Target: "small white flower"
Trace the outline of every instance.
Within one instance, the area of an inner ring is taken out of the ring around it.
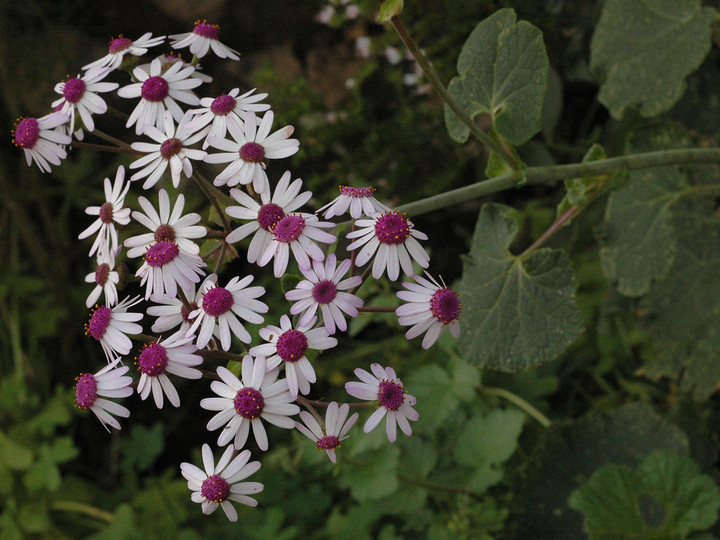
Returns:
[[[358,187],[340,186],[339,189],[341,194],[335,199],[326,205],[317,210],[317,213],[325,211],[323,215],[326,219],[343,215],[349,208],[351,217],[356,220],[363,215],[371,217],[380,212],[389,211],[390,208],[376,200],[373,196],[375,188],[369,187]]]
[[[239,60],[239,53],[219,41],[219,25],[215,25],[209,24],[205,21],[197,20],[193,32],[168,36],[172,39],[171,46],[176,49],[190,46],[190,52],[198,58],[204,57],[211,48],[216,55],[221,58],[228,58],[234,60]]]
[[[232,278],[224,288],[217,285],[217,277],[214,273],[205,279],[200,288],[202,296],[197,303],[199,307],[188,315],[194,321],[187,332],[188,336],[197,332],[197,347],[202,350],[214,335],[218,336],[223,350],[229,350],[232,334],[245,343],[250,343],[251,336],[240,321],[239,317],[253,324],[261,324],[265,318],[258,314],[268,312],[268,306],[257,299],[265,293],[264,287],[259,286],[247,287],[254,279],[252,275],[247,276],[241,280],[237,277]]]
[[[216,369],[221,381],[212,381],[211,388],[219,397],[201,399],[200,406],[206,410],[219,411],[207,424],[207,429],[211,431],[223,428],[218,439],[218,446],[224,446],[234,441],[235,448],[240,449],[246,444],[251,424],[256,443],[261,450],[266,451],[269,446],[266,432],[262,420],[282,428],[291,429],[295,427],[295,422],[289,417],[298,413],[300,409],[293,401],[285,379],[277,380],[279,369],[266,370],[266,359],[261,356],[254,359],[247,354],[242,360],[242,380],[238,379],[231,371],[221,366]]]
[[[363,307],[363,300],[355,295],[342,291],[352,289],[359,286],[362,282],[362,278],[358,276],[343,279],[351,265],[351,260],[346,260],[336,267],[336,254],[329,254],[324,264],[320,261],[313,261],[313,269],[300,267],[300,270],[307,279],[299,282],[295,289],[288,291],[285,296],[287,300],[296,301],[289,310],[292,315],[304,312],[299,324],[307,324],[314,316],[318,308],[320,308],[325,326],[329,334],[335,334],[336,327],[341,331],[347,331],[347,325],[343,313],[353,317],[358,317],[358,308]]]
[[[184,296],[188,300],[190,309],[186,309],[180,298],[171,298],[166,295],[155,305],[148,307],[147,314],[158,318],[151,328],[153,332],[159,334],[180,326],[180,330],[186,333],[193,321],[189,317],[189,313],[198,308],[197,302],[202,296],[201,291],[196,292],[194,283],[192,287],[183,290]]]
[[[118,83],[100,82],[111,70],[107,68],[96,68],[87,71],[83,76],[78,76],[59,83],[54,88],[55,92],[63,96],[51,104],[52,108],[61,107],[60,112],[70,115],[70,124],[69,128],[71,133],[75,131],[75,110],[79,114],[87,131],[94,131],[94,122],[91,114],[104,114],[107,110],[107,104],[97,93],[113,91],[118,87]]]
[[[227,185],[232,187],[239,183],[244,185],[252,183],[255,192],[262,193],[270,188],[265,169],[267,159],[281,159],[295,154],[299,148],[299,140],[287,138],[294,132],[293,126],[286,126],[270,134],[274,115],[271,110],[267,110],[258,126],[254,110],[245,111],[244,123],[234,116],[229,116],[226,120],[227,128],[234,141],[221,138],[208,138],[209,145],[224,152],[207,155],[203,160],[209,163],[231,163],[213,180],[216,186]]]
[[[363,429],[365,433],[372,431],[386,416],[386,433],[390,442],[396,442],[396,427],[399,426],[402,432],[409,436],[412,432],[409,422],[419,420],[419,414],[412,408],[416,403],[415,397],[405,393],[401,380],[396,377],[396,373],[391,367],[383,368],[377,362],[371,365],[372,374],[360,368],[355,369],[354,373],[363,382],[349,382],[344,385],[348,394],[359,399],[379,402],[379,408],[368,418]]]
[[[198,379],[202,377],[202,372],[194,367],[200,365],[204,359],[197,353],[197,347],[192,343],[193,337],[186,337],[181,330],[163,341],[159,340],[151,343],[146,343],[136,360],[141,375],[137,388],[137,392],[144,401],[152,392],[157,408],[163,408],[163,394],[167,395],[168,399],[173,406],[179,407],[180,399],[177,391],[167,375],[169,373],[187,379]]]
[[[126,311],[140,302],[140,296],[132,299],[127,298],[112,308],[107,306],[96,306],[93,311],[89,320],[85,325],[86,333],[100,342],[109,363],[114,355],[122,356],[128,354],[132,347],[132,342],[126,334],[138,334],[142,332],[142,326],[135,322],[142,319],[143,314]]]
[[[90,283],[95,283],[96,285],[89,295],[86,301],[86,307],[90,308],[94,304],[96,303],[101,293],[104,293],[105,305],[110,306],[117,304],[118,300],[117,285],[119,281],[119,276],[118,272],[114,270],[115,264],[114,258],[110,252],[100,252],[97,256],[97,265],[96,270],[85,277],[85,282]]]
[[[332,228],[335,224],[328,222],[320,222],[315,215],[302,213],[304,214],[288,214],[281,218],[271,229],[273,237],[256,264],[262,267],[274,258],[274,274],[278,279],[284,274],[289,262],[289,255],[291,250],[299,266],[307,268],[311,266],[311,260],[324,260],[324,254],[322,250],[315,242],[330,244],[336,242],[336,236],[321,230],[323,228]]]
[[[271,198],[270,189],[260,194],[262,205],[241,190],[234,188],[229,192],[242,206],[228,206],[225,211],[229,216],[240,219],[252,221],[237,228],[226,237],[227,243],[235,243],[255,232],[248,249],[247,258],[249,263],[255,263],[265,251],[273,238],[272,227],[287,214],[296,210],[308,201],[313,196],[310,191],[300,192],[303,182],[298,178],[290,184],[291,173],[287,170],[281,178]]]
[[[130,221],[130,209],[122,206],[130,186],[130,182],[125,183],[125,168],[121,165],[116,172],[114,183],[110,182],[109,178],[105,178],[104,183],[105,202],[100,206],[91,206],[86,209],[86,214],[99,216],[94,222],[77,237],[82,240],[97,232],[99,232],[88,254],[92,256],[94,252],[116,254],[119,246],[116,224],[120,226],[126,226]]]
[[[213,137],[224,139],[227,133],[227,117],[234,117],[242,123],[241,115],[250,110],[258,112],[270,110],[270,104],[256,103],[267,97],[268,93],[261,93],[253,95],[255,88],[239,96],[239,88],[234,88],[229,93],[213,98],[203,98],[199,101],[202,108],[188,111],[188,113],[193,115],[192,122],[192,127],[187,127],[192,131],[197,131],[211,123],[211,127],[203,144],[203,150],[209,145],[208,138]]]
[[[148,247],[160,241],[172,242],[176,244],[182,253],[198,255],[201,248],[192,240],[204,237],[207,233],[206,228],[201,225],[196,225],[201,219],[201,215],[194,213],[182,214],[184,207],[184,196],[181,192],[177,197],[171,214],[169,197],[166,189],[160,189],[158,194],[159,206],[159,213],[146,198],[142,196],[138,197],[138,201],[145,213],[134,211],[132,217],[152,232],[131,237],[125,240],[124,244],[128,249],[127,256],[133,258],[144,255]]]
[[[186,66],[181,62],[167,63],[168,69],[163,73],[163,66],[158,58],[152,60],[149,73],[138,66],[133,71],[134,77],[141,82],[131,84],[118,90],[118,96],[125,98],[142,98],[131,114],[125,127],[135,126],[135,134],[142,134],[146,126],[154,126],[161,130],[164,123],[164,113],[166,109],[170,111],[174,119],[180,123],[184,113],[175,100],[190,105],[199,105],[199,98],[190,91],[203,83],[200,79],[190,77],[196,69],[191,66]]]
[[[306,411],[301,411],[299,415],[305,425],[298,422],[295,423],[295,427],[303,434],[315,442],[317,450],[325,451],[332,463],[336,463],[336,454],[335,450],[341,446],[341,442],[347,438],[347,434],[359,417],[359,413],[355,413],[347,419],[350,408],[348,404],[344,404],[339,407],[337,402],[331,402],[328,406],[326,413],[325,423],[324,428],[320,425],[313,415]]]
[[[164,42],[165,36],[151,37],[152,33],[148,32],[137,39],[133,41],[120,35],[110,41],[108,53],[107,55],[89,64],[83,66],[82,70],[88,70],[94,68],[98,68],[107,67],[114,70],[120,67],[126,54],[137,56],[141,56],[148,52],[148,48],[159,45]]]
[[[250,349],[249,354],[266,357],[267,369],[272,369],[284,363],[287,381],[290,394],[294,397],[298,396],[298,391],[303,394],[309,393],[311,383],[316,383],[316,374],[306,355],[307,349],[318,350],[325,350],[337,346],[337,340],[329,336],[325,328],[312,328],[316,321],[314,317],[310,319],[308,324],[300,325],[294,329],[288,316],[283,314],[280,321],[280,327],[270,325],[259,330],[259,335],[269,343],[259,345]]]
[[[121,359],[118,357],[109,362],[106,366],[95,374],[83,373],[76,378],[77,382],[75,388],[76,394],[75,403],[82,410],[90,409],[97,417],[109,433],[108,425],[116,429],[121,429],[119,422],[113,415],[125,418],[130,417],[130,411],[125,407],[114,402],[98,396],[110,398],[124,398],[132,395],[133,391],[131,385],[133,381],[131,377],[123,375],[130,369],[126,366],[117,367]]]
[[[461,312],[461,306],[458,295],[455,291],[439,283],[426,272],[425,273],[429,280],[419,276],[412,276],[417,283],[402,282],[406,289],[397,293],[397,297],[408,302],[396,309],[399,324],[405,326],[413,325],[407,332],[405,338],[412,339],[426,332],[422,342],[422,348],[427,349],[434,344],[447,327],[454,338],[458,338],[460,331],[459,317]]]
[[[189,147],[204,137],[209,128],[194,134],[188,128],[187,121],[189,117],[185,116],[176,129],[170,111],[165,111],[164,116],[164,133],[153,126],[146,126],[144,133],[157,143],[136,142],[131,145],[133,149],[148,154],[128,165],[130,169],[143,168],[131,176],[130,180],[133,181],[147,177],[143,185],[143,189],[148,189],[156,184],[169,165],[173,184],[176,189],[179,185],[181,172],[189,179],[193,171],[191,160],[201,160],[208,154],[204,151]]]
[[[70,121],[69,115],[59,112],[54,112],[39,118],[28,117],[18,119],[12,132],[14,145],[24,150],[28,167],[34,161],[42,172],[51,172],[50,164],[58,166],[67,155],[64,145],[71,144],[71,137],[64,132],[54,130],[59,126]]]
[[[414,275],[411,257],[423,268],[428,268],[430,258],[416,239],[427,240],[427,236],[419,231],[415,230],[412,222],[399,212],[393,211],[380,214],[368,219],[360,219],[355,222],[359,230],[348,233],[347,239],[355,239],[348,247],[348,252],[363,246],[356,258],[356,265],[363,266],[375,255],[372,271],[373,278],[379,279],[387,268],[388,278],[393,281],[398,280],[400,267],[406,275]]]
[[[142,266],[136,271],[136,276],[141,278],[140,286],[146,285],[145,300],[151,298],[155,301],[159,301],[166,295],[171,298],[176,297],[178,288],[186,289],[199,282],[204,273],[201,268],[206,266],[205,262],[197,255],[181,251],[175,242],[160,240],[147,248]]]
[[[242,451],[233,459],[234,449],[231,445],[226,450],[215,467],[213,453],[207,443],[201,447],[204,471],[191,463],[183,462],[180,466],[182,475],[188,480],[187,487],[192,491],[191,500],[200,504],[203,514],[208,515],[213,513],[220,505],[230,521],[237,521],[238,515],[230,500],[253,507],[257,505],[257,501],[249,496],[261,492],[264,488],[263,484],[256,482],[240,482],[259,470],[261,466],[259,461],[248,462],[251,455],[249,450]]]

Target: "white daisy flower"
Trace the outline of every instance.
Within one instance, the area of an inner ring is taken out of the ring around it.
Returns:
[[[124,244],[128,249],[127,256],[133,258],[144,255],[149,246],[162,241],[175,243],[183,254],[199,255],[200,247],[192,240],[206,237],[207,231],[203,225],[194,225],[201,220],[201,215],[194,213],[182,214],[184,207],[184,195],[179,193],[171,212],[169,196],[165,188],[158,191],[159,213],[146,198],[142,196],[138,197],[138,201],[145,213],[133,210],[132,217],[152,232],[131,237],[125,240]]]
[[[147,314],[158,318],[151,328],[154,333],[159,334],[180,326],[180,330],[186,333],[193,321],[189,318],[189,314],[198,308],[198,301],[202,295],[200,291],[196,292],[194,283],[189,289],[183,289],[184,296],[188,300],[190,309],[188,310],[183,304],[180,298],[171,298],[166,295],[155,305],[148,307]]]
[[[383,368],[377,362],[371,365],[372,374],[360,368],[355,369],[354,373],[363,382],[349,382],[344,385],[348,394],[359,399],[379,402],[379,407],[367,420],[363,429],[365,433],[372,431],[386,416],[386,433],[390,442],[396,442],[396,426],[399,426],[402,432],[409,436],[412,432],[409,422],[419,420],[419,414],[412,408],[416,403],[415,397],[405,393],[401,380],[396,377],[396,373],[391,367]]]
[[[89,64],[83,66],[82,70],[88,70],[94,68],[100,68],[107,67],[113,70],[121,66],[125,55],[141,56],[148,52],[148,48],[162,44],[166,36],[152,37],[152,33],[148,32],[134,41],[124,37],[122,34],[110,41],[107,55]]]
[[[239,60],[239,53],[219,41],[219,25],[215,25],[209,24],[205,21],[197,20],[192,32],[168,36],[172,40],[171,45],[175,50],[189,46],[191,53],[198,58],[204,57],[211,48],[216,55],[221,58],[228,58],[234,60]]]
[[[239,88],[234,88],[229,93],[221,95],[215,98],[203,98],[199,101],[202,108],[188,111],[192,116],[192,128],[187,128],[197,131],[211,123],[211,127],[203,144],[203,150],[207,147],[209,137],[225,138],[227,133],[227,118],[232,116],[242,123],[242,119],[240,115],[249,110],[260,112],[270,110],[270,104],[256,103],[266,98],[268,93],[261,93],[253,95],[255,88],[239,96]]]
[[[122,98],[142,98],[131,114],[125,127],[135,126],[135,134],[142,134],[146,126],[154,126],[161,130],[164,123],[164,113],[166,109],[170,111],[174,119],[179,122],[184,114],[176,100],[189,105],[195,105],[199,104],[199,98],[190,91],[203,83],[200,79],[190,77],[195,70],[192,66],[184,67],[182,62],[168,63],[169,68],[163,73],[163,66],[157,57],[151,64],[149,73],[138,66],[133,71],[134,77],[141,82],[131,84],[119,89],[117,93]]]
[[[260,194],[269,189],[269,184],[265,169],[267,159],[281,159],[295,154],[299,148],[299,140],[287,138],[294,132],[293,126],[286,126],[270,134],[274,115],[271,110],[267,110],[258,126],[254,110],[245,111],[244,123],[234,116],[229,116],[226,120],[227,128],[235,142],[220,138],[208,138],[209,145],[223,151],[220,153],[210,154],[203,159],[209,163],[231,163],[213,180],[216,186],[227,185],[232,187],[239,183],[244,185],[252,183],[254,191]]]
[[[137,388],[138,393],[144,401],[152,392],[155,403],[158,408],[163,408],[163,394],[167,395],[168,400],[175,408],[180,406],[180,398],[174,386],[166,374],[169,373],[187,379],[198,379],[202,378],[202,372],[194,367],[200,365],[204,359],[196,353],[197,349],[193,343],[193,336],[186,337],[182,331],[174,334],[164,341],[159,340],[146,344],[135,360],[141,375]]]
[[[173,53],[166,53],[157,57],[161,64],[163,70],[166,70],[169,66],[169,64],[176,62],[181,64],[183,68],[190,67],[194,67],[195,71],[190,74],[190,78],[194,78],[199,80],[203,83],[208,84],[212,82],[213,78],[209,75],[202,73],[203,68],[199,62],[194,63],[186,62],[178,52],[178,56]],[[143,64],[138,67],[149,73],[152,64]]]
[[[358,276],[343,279],[352,264],[350,259],[345,260],[336,267],[336,254],[329,254],[324,262],[313,260],[313,269],[299,267],[306,279],[299,282],[295,289],[287,292],[285,296],[287,300],[295,301],[290,310],[292,315],[304,312],[299,324],[307,324],[309,320],[313,318],[319,307],[322,314],[324,324],[329,334],[335,334],[336,328],[342,331],[347,331],[347,325],[343,313],[353,317],[358,317],[358,308],[362,307],[364,303],[358,296],[342,291],[352,289],[359,286],[362,282],[362,278]]]
[[[82,410],[90,409],[97,417],[109,433],[108,425],[116,429],[121,429],[120,423],[114,416],[126,418],[130,416],[130,411],[125,407],[115,402],[102,398],[124,398],[132,395],[133,391],[131,387],[133,380],[130,376],[123,376],[130,368],[126,366],[117,367],[121,359],[117,356],[102,369],[95,374],[83,373],[76,378],[75,394],[75,400],[77,407]]]
[[[95,283],[96,285],[89,295],[86,301],[86,307],[90,308],[99,298],[101,293],[104,293],[105,305],[110,306],[117,304],[118,300],[117,285],[119,282],[119,273],[114,270],[115,264],[114,258],[110,252],[100,252],[97,256],[97,266],[95,271],[85,276],[85,283]]]
[[[91,206],[86,209],[86,214],[99,217],[91,225],[78,235],[78,239],[84,239],[97,232],[97,236],[89,252],[90,257],[96,252],[116,254],[119,246],[117,226],[126,226],[130,221],[130,209],[124,206],[124,201],[130,186],[130,182],[125,183],[125,170],[123,166],[119,166],[113,184],[109,178],[105,178],[104,183],[105,202],[100,206]]]
[[[194,321],[186,334],[193,335],[197,332],[197,347],[202,350],[214,335],[219,337],[222,349],[228,351],[231,343],[231,333],[244,343],[250,343],[252,338],[238,318],[254,324],[260,324],[265,319],[258,313],[267,313],[268,305],[256,299],[265,294],[265,288],[260,286],[247,287],[254,279],[252,275],[247,276],[241,280],[237,277],[232,278],[224,288],[217,285],[217,277],[214,273],[205,279],[200,288],[202,296],[198,301],[198,308],[188,315]]]
[[[304,423],[295,422],[295,427],[303,434],[315,442],[316,448],[319,450],[325,451],[332,463],[336,463],[336,455],[335,450],[341,446],[341,442],[347,438],[347,434],[359,417],[359,413],[355,413],[348,418],[350,408],[348,404],[344,404],[339,407],[337,402],[331,402],[328,406],[325,419],[325,425],[322,427],[312,414],[306,411],[302,411],[298,414]]]
[[[227,206],[226,214],[234,218],[252,221],[239,227],[226,236],[226,242],[235,243],[255,232],[248,249],[247,258],[248,262],[255,263],[268,247],[273,237],[272,228],[287,214],[296,210],[306,203],[313,196],[310,191],[300,192],[303,183],[299,178],[290,183],[291,174],[287,170],[281,178],[271,197],[270,189],[260,194],[262,205],[241,190],[234,188],[229,192],[242,206]]]
[[[323,215],[325,219],[329,219],[335,216],[342,216],[349,208],[352,219],[359,219],[363,214],[370,217],[379,212],[389,211],[390,208],[376,200],[373,196],[376,188],[368,187],[359,187],[339,186],[340,195],[335,199],[326,205],[317,210],[317,213],[325,211]]]
[[[219,397],[207,398],[200,401],[200,406],[206,410],[219,411],[207,424],[207,429],[213,431],[222,428],[217,444],[221,447],[233,442],[235,448],[240,449],[246,444],[251,424],[256,443],[261,450],[268,451],[268,439],[262,420],[282,428],[291,429],[295,427],[295,422],[289,417],[296,414],[301,410],[293,402],[294,398],[290,393],[285,379],[277,380],[279,369],[266,370],[266,359],[261,356],[254,359],[247,354],[242,360],[242,380],[238,379],[231,371],[221,366],[216,369],[221,381],[212,381],[211,388]]]
[[[414,229],[413,223],[406,218],[404,214],[396,211],[392,211],[380,214],[376,214],[370,219],[360,219],[355,222],[359,229],[348,233],[347,239],[356,239],[346,248],[351,251],[363,246],[356,256],[356,265],[363,266],[375,255],[372,271],[373,278],[379,279],[387,268],[388,278],[393,281],[398,280],[400,267],[406,275],[413,275],[412,258],[423,268],[428,268],[430,258],[416,239],[427,240],[427,236],[423,233]]]
[[[118,83],[101,82],[111,70],[107,68],[97,68],[86,71],[83,76],[78,76],[59,83],[54,88],[55,92],[63,96],[52,103],[52,108],[61,107],[60,112],[70,115],[70,132],[75,132],[75,115],[76,109],[85,127],[90,132],[94,131],[94,122],[91,114],[104,114],[107,110],[107,104],[97,93],[113,91],[118,87]]]
[[[302,213],[304,214],[288,214],[281,218],[272,228],[273,237],[257,263],[261,267],[265,266],[271,259],[275,258],[274,265],[274,275],[278,278],[282,277],[289,262],[289,254],[291,250],[299,266],[307,268],[311,265],[310,260],[324,260],[324,254],[322,250],[315,242],[330,244],[336,242],[336,236],[321,230],[323,228],[331,228],[335,225],[330,222],[320,222],[315,215]]]
[[[408,289],[397,293],[398,298],[407,302],[396,309],[399,324],[405,326],[413,325],[407,332],[405,338],[412,339],[426,332],[422,342],[422,348],[427,349],[434,344],[447,327],[454,338],[458,338],[460,331],[459,317],[461,312],[461,306],[457,292],[439,283],[426,272],[425,273],[429,280],[417,275],[412,278],[418,283],[403,282],[403,286]]]
[[[310,384],[316,382],[316,374],[306,355],[307,349],[324,350],[337,346],[337,340],[329,336],[325,328],[312,328],[316,321],[314,317],[310,319],[309,324],[301,325],[294,329],[288,316],[284,314],[280,320],[280,327],[270,325],[259,330],[260,336],[268,342],[251,348],[249,354],[266,357],[267,369],[272,369],[284,363],[288,387],[291,395],[295,398],[299,393],[306,394],[310,392]]]
[[[204,471],[191,463],[183,462],[180,466],[182,475],[188,480],[188,489],[192,490],[191,501],[201,504],[202,513],[206,515],[212,514],[220,505],[229,520],[235,522],[238,518],[237,511],[229,501],[233,501],[253,507],[257,505],[257,501],[249,496],[261,492],[264,488],[263,484],[256,482],[240,482],[259,470],[261,466],[259,461],[248,462],[251,455],[249,450],[242,451],[233,460],[234,448],[231,446],[226,449],[216,466],[212,452],[208,444],[202,444],[202,455]]]
[[[143,318],[143,313],[135,313],[126,311],[131,307],[136,306],[141,300],[140,296],[133,298],[127,298],[113,307],[96,305],[91,314],[89,321],[85,325],[86,333],[99,341],[109,362],[114,355],[124,356],[128,354],[132,347],[132,342],[126,334],[138,334],[142,332],[142,326],[136,322]]]
[[[42,172],[51,172],[50,164],[58,166],[67,155],[64,145],[71,144],[71,137],[65,133],[54,130],[59,126],[68,122],[70,118],[66,113],[54,112],[39,118],[27,117],[18,119],[12,132],[13,143],[24,150],[28,167],[34,161]]]
[[[146,285],[145,300],[151,298],[155,301],[159,301],[166,295],[171,298],[176,297],[178,288],[186,289],[199,282],[204,273],[201,268],[207,266],[201,257],[194,254],[181,251],[176,242],[160,240],[148,247],[144,257],[144,262],[135,275],[141,278],[140,286]]]
[[[156,184],[169,165],[173,184],[176,189],[179,185],[181,172],[189,179],[193,171],[191,160],[201,160],[208,154],[204,151],[189,147],[204,137],[209,128],[194,134],[188,128],[187,121],[189,117],[185,116],[176,129],[170,111],[164,111],[164,133],[153,126],[149,126],[145,128],[144,134],[156,141],[156,143],[136,142],[131,144],[132,149],[146,153],[146,155],[130,164],[129,169],[144,168],[132,175],[129,180],[133,181],[147,177],[143,185],[143,189],[148,189]]]

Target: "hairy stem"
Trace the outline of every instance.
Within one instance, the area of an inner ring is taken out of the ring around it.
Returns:
[[[503,388],[481,386],[480,392],[486,395],[491,396],[501,397],[514,404],[536,420],[545,427],[549,427],[551,425],[551,421],[544,415],[529,403],[515,394]]]

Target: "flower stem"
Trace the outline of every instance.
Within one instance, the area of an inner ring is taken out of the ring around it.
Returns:
[[[514,404],[536,420],[545,427],[549,427],[551,425],[551,421],[544,415],[529,403],[515,394],[503,388],[482,386],[479,390],[485,395],[492,396],[501,397]]]
[[[398,307],[386,306],[365,306],[357,308],[359,312],[380,312],[393,313]]]
[[[552,236],[569,220],[585,207],[585,205],[581,206],[572,206],[567,209],[538,239],[522,253],[520,257],[524,257],[539,247]]]
[[[594,176],[612,173],[664,166],[697,164],[720,163],[720,148],[696,148],[659,151],[617,157],[591,162],[527,168],[526,179],[522,185],[531,185],[555,182],[569,178]],[[473,199],[521,186],[522,176],[521,171],[513,171],[506,174],[400,206],[396,210],[415,216],[463,203]]]
[[[91,143],[87,143],[79,141],[71,141],[69,145],[74,148],[86,148],[94,150],[103,152],[120,153],[130,153],[139,157],[140,153],[132,149],[127,149],[124,147],[103,145]]]
[[[433,492],[438,491],[466,495],[475,499],[480,500],[480,497],[475,493],[467,489],[454,486],[450,486],[428,482],[411,478],[401,474],[397,476],[400,481],[420,487]]]
[[[114,514],[87,504],[74,501],[53,501],[50,506],[51,510],[56,510],[72,512],[83,514],[109,523],[113,522],[115,518]]]
[[[398,16],[392,16],[391,22],[402,41],[418,63],[427,78],[443,100],[448,106],[470,130],[476,138],[494,152],[514,170],[518,170],[518,163],[506,149],[482,130],[480,126],[471,120],[445,88],[436,72],[427,59]]]

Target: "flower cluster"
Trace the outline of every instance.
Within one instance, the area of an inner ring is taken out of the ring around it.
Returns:
[[[85,333],[99,342],[108,363],[95,374],[85,373],[77,378],[76,401],[79,408],[92,410],[106,428],[122,428],[117,417],[127,418],[131,411],[115,401],[137,393],[142,401],[151,396],[158,410],[167,402],[179,408],[184,386],[211,373],[210,390],[216,395],[200,400],[199,407],[215,414],[206,418],[207,431],[218,431],[217,446],[226,447],[216,466],[210,445],[201,447],[204,470],[186,462],[180,466],[193,498],[207,514],[220,506],[231,521],[239,517],[230,500],[253,507],[263,484],[242,481],[260,468],[260,462],[250,462],[250,445],[266,452],[272,439],[268,425],[302,432],[335,464],[338,450],[359,417],[349,404],[308,399],[317,381],[318,354],[338,346],[338,334],[348,331],[348,321],[368,310],[358,291],[369,276],[397,281],[404,274],[408,279],[396,296],[407,303],[393,308],[409,340],[424,334],[421,347],[429,348],[447,328],[457,338],[461,308],[457,293],[432,277],[416,275],[415,268],[428,269],[431,258],[420,243],[428,238],[408,217],[377,200],[373,187],[340,186],[340,196],[315,211],[306,207],[313,196],[288,170],[275,182],[268,172],[269,162],[293,156],[300,148],[291,125],[273,131],[274,113],[264,101],[269,95],[234,88],[216,97],[197,95],[209,77],[199,71],[199,59],[211,52],[223,59],[239,60],[239,53],[219,41],[219,27],[200,20],[189,33],[170,36],[170,45],[178,50],[187,47],[194,56],[190,64],[174,56],[159,56],[130,68],[129,58],[142,56],[166,40],[148,33],[133,41],[122,36],[111,40],[107,56],[85,65],[83,74],[59,83],[54,90],[63,96],[51,104],[56,110],[43,117],[19,119],[13,134],[14,141],[44,173],[61,164],[72,141],[97,132],[96,117],[105,113],[111,92],[133,104],[126,123],[131,141],[119,143],[118,149],[136,156],[127,166],[134,172],[127,180],[125,166],[118,167],[114,180],[104,179],[104,202],[85,211],[96,218],[78,237],[93,239],[89,252],[95,269],[84,280],[91,285],[86,304],[94,306]],[[394,369],[374,363],[370,372],[357,368],[358,381],[345,384],[346,393],[365,402],[351,405],[375,409],[363,426],[366,433],[385,421],[388,441],[395,442],[398,428],[408,436],[419,416]],[[243,251],[248,263],[262,269],[272,261],[275,279],[297,271],[296,285],[285,293],[288,309],[263,326],[270,307],[262,300],[267,291],[251,274],[222,276],[223,264]],[[210,200],[217,219],[203,224],[200,213],[187,211],[184,191],[196,186]],[[126,86],[103,81],[109,74],[129,68],[133,76]],[[136,198],[140,210],[131,211],[125,202],[132,186],[149,192]],[[347,215],[353,220],[352,230],[341,239],[339,224],[329,220]],[[135,383],[122,359],[133,351],[138,377]],[[143,333],[144,314],[154,318],[150,335]],[[123,296],[125,287],[138,287],[142,292],[134,297]],[[203,167],[224,165],[207,179]],[[133,275],[124,270],[139,258]],[[327,407],[324,421],[314,407]],[[264,343],[249,346],[258,336]],[[355,272],[367,264],[364,276]]]

